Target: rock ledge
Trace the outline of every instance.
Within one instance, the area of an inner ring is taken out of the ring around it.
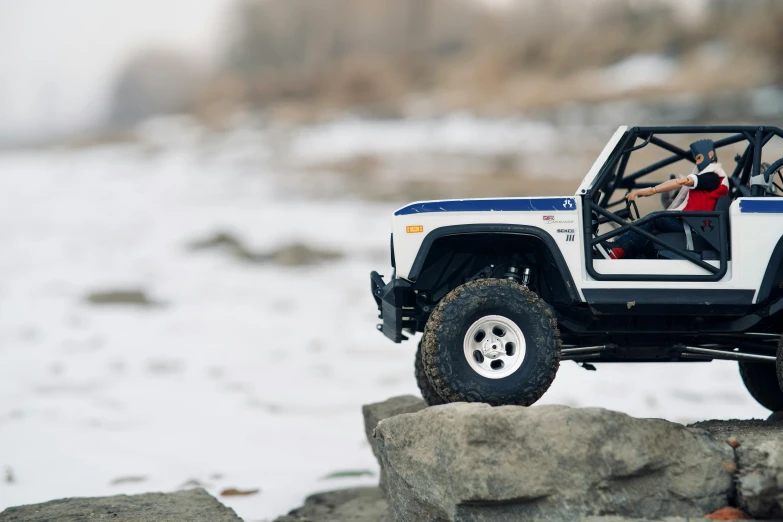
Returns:
[[[8,508],[0,514],[0,522],[83,522],[87,520],[93,521],[134,522],[242,522],[233,510],[223,505],[203,489],[199,488],[171,493],[150,493],[130,496],[126,495],[95,498],[71,498],[30,505]]]

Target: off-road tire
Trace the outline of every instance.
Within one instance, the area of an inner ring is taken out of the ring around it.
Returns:
[[[554,380],[560,361],[560,337],[556,322],[545,302],[529,289],[510,280],[496,279],[481,279],[464,284],[447,294],[436,307],[427,322],[422,340],[422,354],[424,370],[434,390],[447,402],[481,402],[493,405],[517,405],[528,406],[536,402],[545,392]],[[479,319],[491,315],[500,315],[516,323],[525,337],[526,351],[522,365],[513,373],[501,379],[486,378],[472,369],[465,356],[463,346],[465,336],[472,324]]]
[[[783,411],[783,392],[779,380],[782,367],[781,362],[781,356],[783,353],[783,345],[778,347],[776,365],[763,362],[739,361],[739,368],[741,377],[746,388],[753,398],[760,404],[766,408],[774,412]]]
[[[419,341],[415,357],[414,366],[416,381],[421,393],[422,397],[429,406],[433,406],[447,403],[445,400],[441,398],[430,382],[424,370],[422,359],[422,354],[421,350],[422,342]]]

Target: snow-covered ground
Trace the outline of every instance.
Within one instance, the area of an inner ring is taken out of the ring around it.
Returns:
[[[18,151],[0,155],[0,478],[0,508],[70,496],[91,496],[171,490],[199,483],[217,496],[223,488],[261,489],[256,496],[220,498],[248,521],[270,520],[296,506],[311,492],[377,482],[377,467],[364,437],[360,405],[399,394],[417,393],[412,370],[414,342],[394,346],[375,330],[376,312],[369,291],[369,270],[387,271],[389,217],[396,205],[347,200],[311,201],[284,195],[275,188],[286,173],[276,171],[264,133],[237,133],[214,140],[183,133],[156,143],[77,150]],[[687,422],[704,419],[765,417],[767,413],[745,391],[733,363],[604,365],[592,373],[566,362],[542,402],[613,408],[632,414]],[[344,252],[343,260],[302,268],[246,263],[219,251],[190,251],[186,244],[221,230],[231,231],[261,251],[294,241]],[[89,291],[140,287],[160,304],[148,307],[91,305],[84,300]],[[332,472],[369,469],[374,477],[324,479]],[[340,133],[364,133],[360,124]]]

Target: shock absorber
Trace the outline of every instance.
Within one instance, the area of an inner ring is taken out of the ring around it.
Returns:
[[[519,265],[520,259],[518,255],[514,254],[511,258],[506,272],[503,277],[516,282],[525,286],[529,285],[530,279],[530,267],[525,267],[520,271]]]

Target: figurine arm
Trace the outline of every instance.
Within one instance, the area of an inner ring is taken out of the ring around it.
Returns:
[[[684,186],[692,187],[696,185],[697,181],[696,175],[691,175],[684,178],[668,180],[654,187],[632,191],[625,197],[629,201],[633,201],[639,197],[647,197],[666,192],[677,190]]]

